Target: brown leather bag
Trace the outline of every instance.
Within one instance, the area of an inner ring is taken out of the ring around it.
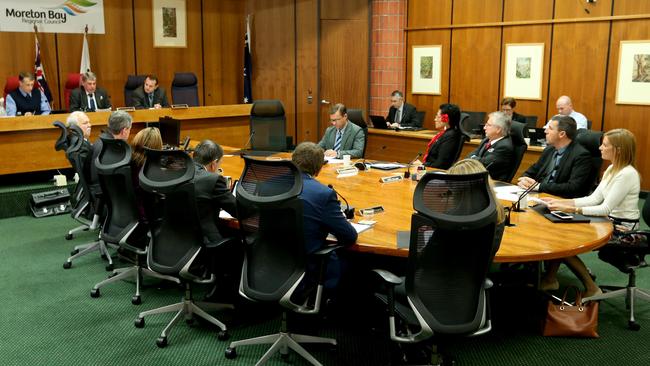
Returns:
[[[543,331],[544,336],[580,337],[591,338],[599,338],[597,331],[599,302],[593,301],[582,304],[582,293],[574,286],[569,286],[566,290],[560,304],[555,304],[552,299],[548,302],[546,319],[544,324]],[[568,305],[566,302],[567,295],[572,288],[577,293],[576,298],[575,305]]]

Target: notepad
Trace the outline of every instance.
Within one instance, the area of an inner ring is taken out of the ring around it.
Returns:
[[[359,234],[373,227],[373,225],[366,225],[355,223],[351,223],[351,224],[358,234]],[[331,233],[327,236],[326,240],[329,241],[337,241],[336,237],[332,234]]]

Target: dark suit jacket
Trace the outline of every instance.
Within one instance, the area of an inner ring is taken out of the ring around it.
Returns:
[[[449,128],[443,134],[431,147],[426,157],[425,164],[428,167],[443,169],[449,169],[454,162],[458,148],[463,136],[459,129]]]
[[[165,90],[160,87],[154,90],[153,95],[153,104],[149,104],[149,99],[144,90],[142,85],[133,91],[132,98],[133,104],[135,108],[153,108],[154,104],[159,104],[163,107],[170,107],[167,99]]]
[[[572,198],[587,196],[591,187],[589,181],[592,168],[591,157],[588,151],[574,140],[567,148],[561,160],[553,183],[541,183],[539,187],[539,191],[559,196],[565,198]],[[553,168],[550,166],[555,148],[549,145],[542,153],[538,161],[529,168],[523,175],[535,179],[544,178],[545,172]]]
[[[422,127],[422,123],[418,120],[415,106],[404,102],[403,113],[400,120],[400,126],[407,127]],[[391,106],[389,110],[388,116],[386,118],[386,122],[394,123],[395,115],[397,109]]]
[[[305,248],[307,253],[311,254],[326,246],[326,238],[329,233],[333,234],[338,240],[338,244],[346,246],[355,243],[358,235],[356,231],[346,219],[341,211],[341,207],[336,194],[333,190],[323,185],[307,174],[303,174],[303,189],[300,197],[303,202]],[[328,264],[326,279],[326,287],[331,288],[336,286],[341,274],[340,263],[336,255],[332,255]],[[310,277],[316,276],[318,273],[311,273]]]
[[[352,158],[362,158],[365,144],[365,136],[362,128],[353,123],[348,120],[344,133],[342,137],[341,146],[337,157],[340,158],[344,155],[350,154]],[[322,140],[317,144],[325,150],[332,149],[334,148],[336,137],[336,127],[330,125],[326,130]]]
[[[513,145],[510,137],[506,136],[497,142],[489,149],[485,149],[485,145],[488,141],[488,138],[483,139],[481,143],[477,149],[470,153],[467,157],[480,160],[481,162],[486,168],[494,180],[506,181],[509,175],[515,160]]]
[[[89,107],[86,93],[83,87],[72,90],[70,97],[70,112],[79,111],[90,111],[90,107]],[[112,107],[111,103],[110,98],[108,94],[104,89],[97,87],[95,93],[96,109],[106,109]]]
[[[194,180],[195,188],[195,197],[200,219],[200,223],[204,238],[204,243],[208,248],[213,247],[223,239],[222,235],[217,225],[220,210],[223,209],[234,217],[237,217],[235,198],[227,186],[225,178],[223,176],[211,173],[205,170],[203,166],[199,164],[195,164],[195,176]]]

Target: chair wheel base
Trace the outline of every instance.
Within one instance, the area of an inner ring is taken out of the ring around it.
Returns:
[[[141,298],[139,295],[134,295],[131,300],[132,304],[135,305],[140,305],[142,303]]]
[[[70,240],[74,238],[74,235],[69,233],[65,235],[65,239],[68,240]]]
[[[71,251],[70,254],[72,256],[76,255],[79,251],[78,249],[75,249]]]
[[[64,261],[63,268],[66,269],[67,269],[71,268],[72,264],[71,262],[67,261],[65,263]]]
[[[91,289],[90,295],[92,298],[96,298],[100,297],[100,290],[98,288],[95,288]]]
[[[220,331],[217,336],[218,340],[223,341],[228,340],[230,337],[229,333],[226,331]]]
[[[113,271],[114,269],[114,265],[112,264],[110,264],[106,266],[105,269],[107,271]]]
[[[143,328],[145,324],[144,318],[140,317],[137,317],[134,322],[134,326],[137,328]]]
[[[225,351],[225,357],[228,359],[232,359],[236,358],[237,355],[236,350],[235,348],[228,347]]]
[[[639,331],[640,329],[640,325],[637,323],[633,321],[628,321],[628,327],[630,330]]]
[[[156,345],[160,348],[165,348],[168,344],[167,337],[158,337],[156,341]]]

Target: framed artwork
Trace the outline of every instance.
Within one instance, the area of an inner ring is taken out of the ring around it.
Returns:
[[[650,105],[650,40],[640,40],[638,41],[621,41],[620,45],[616,93],[616,104]]]
[[[512,97],[517,99],[538,100],[542,100],[542,86],[544,54],[544,43],[529,43],[524,44],[505,44],[505,51],[504,82],[504,97]]]
[[[153,27],[154,47],[175,47],[182,48],[187,47],[186,0],[153,0]]]
[[[420,94],[441,95],[441,45],[426,45],[422,46],[412,46],[412,73],[411,94]]]

